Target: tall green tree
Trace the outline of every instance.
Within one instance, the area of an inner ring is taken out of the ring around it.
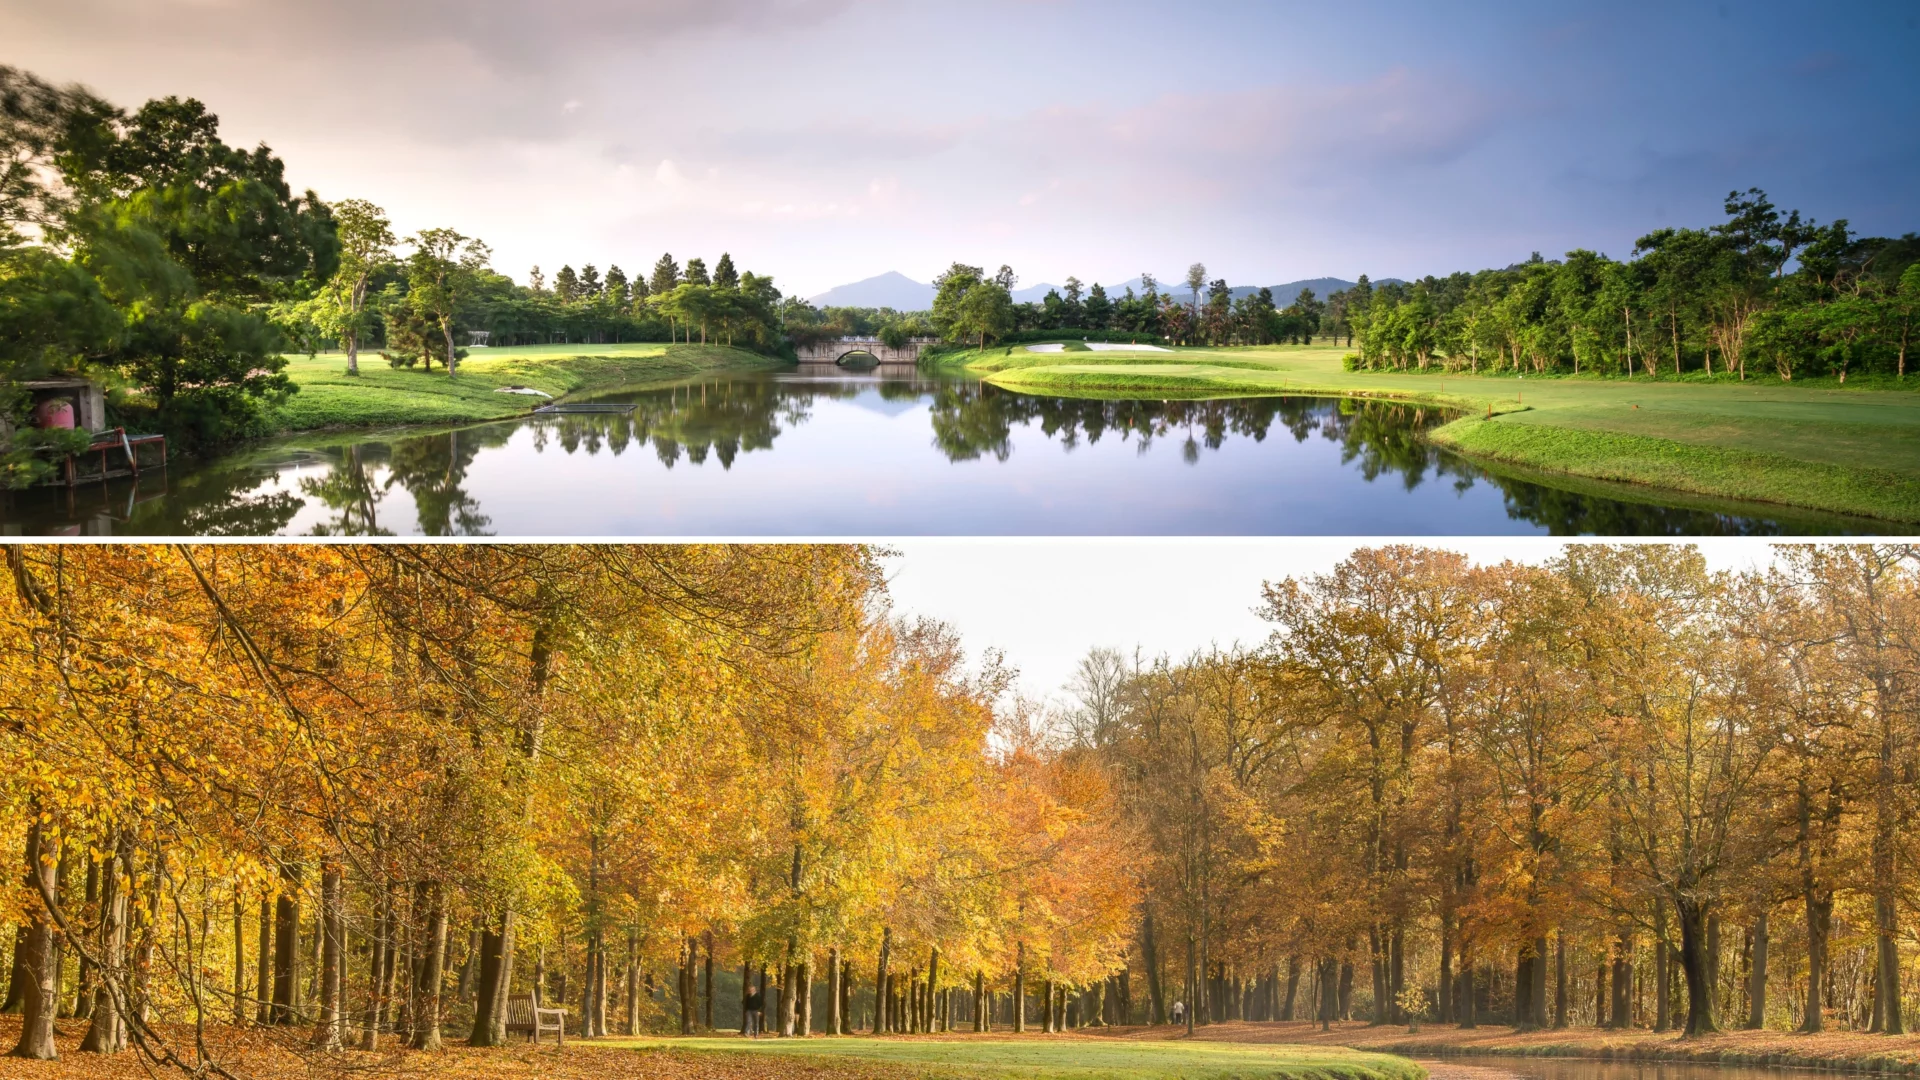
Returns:
[[[333,205],[332,210],[337,225],[340,250],[339,266],[322,295],[330,318],[328,327],[337,335],[347,355],[348,375],[358,376],[358,354],[364,330],[367,290],[375,273],[392,261],[392,249],[396,240],[384,210],[362,199],[349,199]]]
[[[655,263],[648,282],[648,292],[652,295],[661,295],[669,292],[681,282],[681,273],[679,265],[669,253],[665,253]]]
[[[985,278],[983,268],[956,263],[935,279],[936,294],[932,309],[933,322],[942,334],[952,341],[974,340],[983,349],[987,340],[1005,333],[1010,329],[1013,317],[1010,282],[1014,279],[1011,269],[1005,266],[991,279]]]
[[[1199,306],[1199,297],[1200,291],[1207,286],[1207,270],[1204,263],[1196,262],[1190,266],[1185,279],[1185,284],[1189,288],[1191,296],[1190,310],[1197,314]]]
[[[460,305],[471,292],[479,276],[487,267],[490,251],[483,242],[465,236],[450,228],[435,228],[422,231],[410,240],[415,249],[408,261],[408,305],[422,317],[431,320],[439,331],[444,347],[444,362],[449,376],[457,375],[459,352],[454,343],[454,321]]]

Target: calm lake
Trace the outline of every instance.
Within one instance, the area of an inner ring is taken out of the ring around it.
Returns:
[[[1418,432],[1447,418],[1435,410],[1388,403],[1301,397],[1197,400],[1101,400],[1032,396],[923,373],[860,373],[830,368],[715,376],[586,399],[632,410],[542,416],[430,432],[292,437],[211,461],[181,462],[131,482],[15,493],[0,501],[0,529],[12,535],[170,535],[823,536],[861,538],[916,535],[1443,535],[1520,534],[1692,535],[1872,532],[1883,525],[1759,508],[1698,504],[1632,489],[1543,482],[1485,471],[1421,441]]]

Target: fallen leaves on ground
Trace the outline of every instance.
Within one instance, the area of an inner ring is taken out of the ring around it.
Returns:
[[[324,1080],[329,1077],[378,1077],[382,1080],[909,1080],[930,1075],[925,1069],[870,1062],[795,1057],[592,1046],[571,1039],[565,1048],[516,1042],[506,1048],[478,1049],[453,1044],[436,1053],[347,1051],[315,1055],[299,1043],[300,1032],[239,1031],[209,1026],[206,1036],[211,1057],[242,1080]],[[58,1061],[30,1061],[0,1057],[0,1076],[10,1080],[151,1080],[166,1080],[167,1072],[150,1073],[136,1050],[106,1057],[77,1050],[87,1024],[64,1019],[57,1026]],[[20,1022],[18,1016],[0,1016],[0,1049],[9,1049],[18,1041]],[[190,1027],[164,1028],[164,1033],[183,1054],[191,1050],[195,1034]]]

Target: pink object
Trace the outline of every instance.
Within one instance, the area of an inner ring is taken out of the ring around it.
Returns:
[[[74,429],[75,425],[75,413],[72,401],[65,398],[51,398],[40,403],[33,409],[33,422],[35,427],[46,428]]]

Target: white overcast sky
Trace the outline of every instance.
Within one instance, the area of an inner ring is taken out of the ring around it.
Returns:
[[[1334,539],[1060,539],[895,540],[887,568],[896,613],[936,617],[957,627],[974,662],[986,648],[1000,648],[1020,671],[1022,692],[1067,700],[1061,689],[1088,648],[1102,646],[1179,656],[1210,646],[1263,642],[1269,627],[1254,614],[1263,581],[1328,572],[1354,549],[1393,541]],[[1465,538],[1421,543],[1463,552],[1477,562],[1544,561],[1560,553],[1565,542],[1548,538]],[[1762,540],[1711,537],[1696,543],[1715,569],[1745,569],[1770,560],[1772,548]]]
[[[448,225],[492,244],[496,267],[521,279],[531,264],[647,268],[662,250],[714,260],[721,251],[799,296],[895,269],[925,282],[951,261],[1013,266],[1026,283],[1180,274],[1195,259],[1236,284],[1274,284],[1301,278],[1446,274],[1588,247],[1620,256],[1654,226],[1711,224],[1728,190],[1762,186],[1781,204],[1887,236],[1920,226],[1920,3],[1791,0],[1515,2],[1051,0],[0,0],[0,62],[92,87],[127,107],[161,95],[198,96],[220,117],[230,143],[267,143],[287,161],[289,179],[331,200],[362,196],[388,208],[401,232]]]

